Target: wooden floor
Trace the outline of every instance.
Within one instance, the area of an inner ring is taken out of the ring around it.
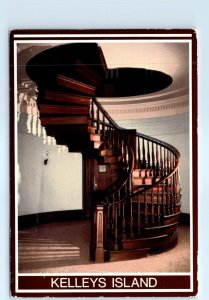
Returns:
[[[86,272],[190,272],[189,226],[179,226],[179,242],[176,248],[163,253],[136,260],[101,264],[96,264],[89,261],[90,223],[86,221],[76,221],[57,223],[45,224],[25,229],[19,231],[19,243],[18,247],[19,259],[19,273],[38,273],[47,272],[51,273]]]

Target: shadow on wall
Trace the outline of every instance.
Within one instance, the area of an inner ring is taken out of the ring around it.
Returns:
[[[24,113],[19,116],[18,129],[18,193],[19,215],[23,215],[43,212],[82,209],[82,155],[79,153],[69,153],[67,147],[56,145],[54,139],[46,136],[44,128],[40,127],[40,120],[36,117],[32,117]]]

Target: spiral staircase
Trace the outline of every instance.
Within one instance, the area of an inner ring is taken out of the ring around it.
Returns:
[[[177,149],[166,143],[132,130],[127,130],[118,126],[96,98],[100,96],[112,96],[133,94],[138,92],[137,84],[134,80],[138,71],[128,70],[130,77],[125,79],[125,69],[108,69],[101,49],[96,43],[87,43],[83,44],[75,43],[51,48],[38,54],[29,61],[26,68],[29,77],[36,82],[38,91],[38,104],[42,126],[46,129],[47,135],[54,137],[58,145],[66,145],[70,152],[81,152],[85,161],[90,160],[93,164],[91,175],[88,181],[91,188],[88,198],[90,209],[91,231],[90,258],[97,262],[124,260],[144,257],[150,254],[169,250],[177,244],[178,238],[177,228],[180,212],[181,192],[179,180],[179,161],[180,155]],[[146,92],[145,84],[142,92]],[[153,91],[158,88],[156,84]]]

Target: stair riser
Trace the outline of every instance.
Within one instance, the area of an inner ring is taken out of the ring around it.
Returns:
[[[76,116],[73,116],[69,117],[42,117],[41,122],[42,126],[58,125],[79,124],[79,125],[84,124],[88,125],[89,123],[89,118],[85,116],[81,117],[80,116],[74,117]]]
[[[165,218],[164,216],[164,225],[168,225],[174,223],[175,222],[179,222],[180,216],[180,214],[178,214],[178,215]]]
[[[149,249],[144,249],[146,250],[138,249],[140,250],[131,251],[133,250],[127,251],[110,251],[110,255],[109,260],[111,262],[127,260],[136,259],[147,257]]]
[[[90,134],[90,141],[99,142],[101,141],[101,136],[98,134]]]
[[[38,99],[40,103],[46,102],[47,104],[50,100],[51,101],[54,103],[59,104],[63,103],[75,105],[85,106],[89,107],[91,98],[84,96],[79,95],[75,95],[63,93],[47,90],[45,90],[44,93],[44,98],[40,98],[40,96]]]
[[[95,133],[95,128],[93,127],[91,127],[85,124],[83,125],[76,125],[72,124],[74,125],[65,125],[61,126],[51,125],[46,127],[46,129],[47,135],[52,136],[60,135],[63,136],[68,136],[72,135],[72,132],[75,135],[79,135]]]
[[[168,251],[172,249],[177,246],[178,240],[178,236],[176,232],[174,232],[174,235],[164,243],[160,244],[156,247],[156,246],[150,249],[150,254],[154,254],[163,252]]]
[[[177,224],[172,225],[168,224],[170,225],[165,225],[165,227],[160,227],[160,226],[157,228],[151,228],[153,227],[148,228],[144,228],[144,232],[145,236],[149,237],[152,236],[157,236],[165,234],[171,234],[177,230]],[[167,226],[169,227],[166,227]]]
[[[89,112],[89,111],[88,107],[74,107],[53,105],[45,105],[41,104],[40,106],[39,104],[39,108],[40,112],[42,118],[43,115],[43,118],[45,114],[50,115],[84,115],[88,116]]]
[[[109,156],[113,155],[113,149],[105,149],[100,152],[100,156]]]
[[[157,246],[159,244],[164,242],[168,237],[167,235],[163,236],[160,236],[156,238],[151,237],[146,239],[143,238],[139,239],[126,240],[122,241],[122,249],[127,250],[145,248],[151,248]]]

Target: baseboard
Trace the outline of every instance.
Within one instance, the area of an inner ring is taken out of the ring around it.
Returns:
[[[78,220],[85,219],[84,211],[82,210],[69,210],[67,211],[61,211],[49,212],[33,214],[26,215],[20,216],[18,218],[18,228],[20,229],[32,226],[56,222],[61,222],[73,220]]]
[[[190,225],[190,214],[186,213],[181,213],[180,216],[179,223],[182,225]]]

